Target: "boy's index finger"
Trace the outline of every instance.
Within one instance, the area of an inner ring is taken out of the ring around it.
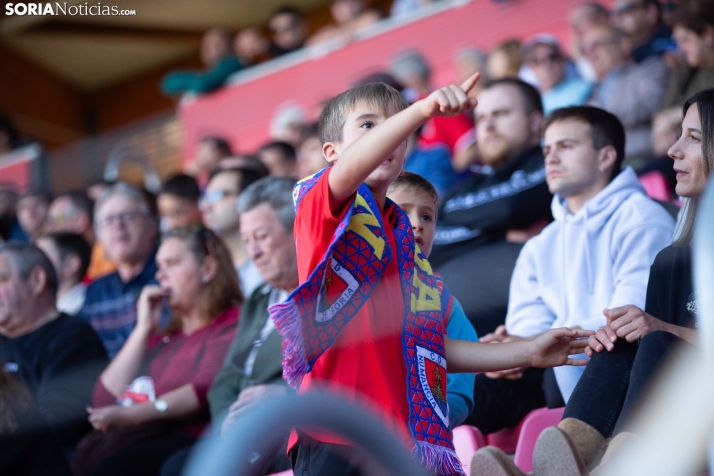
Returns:
[[[462,88],[464,92],[468,94],[473,88],[480,78],[481,74],[480,72],[475,72],[472,76],[462,83],[461,88]]]

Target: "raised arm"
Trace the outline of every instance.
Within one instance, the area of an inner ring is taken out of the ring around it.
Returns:
[[[460,86],[452,85],[440,89],[386,120],[342,150],[329,143],[325,145],[326,155],[337,154],[338,159],[329,175],[329,185],[333,204],[339,205],[353,195],[370,174],[382,164],[425,121],[436,116],[454,116],[476,106],[476,100],[467,96],[480,77],[478,72]]]
[[[587,339],[578,339],[592,335],[592,331],[572,330],[565,328],[559,328],[550,330],[536,337],[519,341],[495,344],[477,343],[446,338],[446,357],[449,372],[489,372],[520,367],[538,367],[543,368],[564,365],[587,365],[587,359],[573,359],[568,356],[582,353],[588,343]]]
[[[165,295],[158,285],[149,285],[144,288],[137,304],[137,323],[134,329],[118,354],[101,375],[100,379],[105,388],[114,396],[119,396],[128,385],[136,378],[147,351],[149,337],[160,322],[162,310],[162,300]]]

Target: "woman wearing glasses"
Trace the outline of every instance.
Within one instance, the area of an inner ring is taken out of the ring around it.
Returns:
[[[206,393],[215,376],[220,369],[236,329],[239,306],[244,301],[228,249],[211,231],[202,228],[176,229],[164,234],[156,258],[158,269],[156,276],[159,285],[145,286],[137,304],[137,324],[119,353],[101,375],[95,387],[92,409],[88,408],[90,422],[95,429],[79,445],[73,463],[75,474],[110,474],[157,475],[165,459],[176,451],[192,444],[209,421]],[[158,329],[164,303],[170,309],[172,317],[166,329]]]

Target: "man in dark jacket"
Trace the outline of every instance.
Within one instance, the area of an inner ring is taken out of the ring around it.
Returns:
[[[503,79],[487,84],[479,95],[475,115],[479,157],[483,167],[448,193],[442,203],[430,262],[435,266],[454,295],[462,304],[466,313],[480,336],[491,332],[505,320],[510,279],[518,255],[523,243],[551,220],[550,205],[552,197],[545,182],[544,158],[539,146],[543,109],[540,95],[536,89],[524,82],[516,79]]]

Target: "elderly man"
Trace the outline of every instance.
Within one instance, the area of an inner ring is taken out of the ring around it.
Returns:
[[[110,357],[116,355],[128,337],[136,323],[136,304],[142,288],[148,284],[156,284],[155,275],[156,271],[155,254],[158,229],[156,217],[152,213],[144,194],[126,183],[117,183],[104,191],[99,197],[95,207],[94,222],[99,241],[104,248],[108,258],[116,264],[117,271],[95,281],[87,288],[85,303],[78,316],[90,323],[97,331],[105,346]]]
[[[22,384],[33,398],[39,411],[61,444],[66,448],[72,447],[90,428],[86,419],[85,407],[91,403],[91,392],[97,377],[107,362],[107,355],[95,331],[80,319],[58,312],[55,306],[58,283],[56,273],[49,259],[34,245],[16,242],[0,245],[0,366]]]

